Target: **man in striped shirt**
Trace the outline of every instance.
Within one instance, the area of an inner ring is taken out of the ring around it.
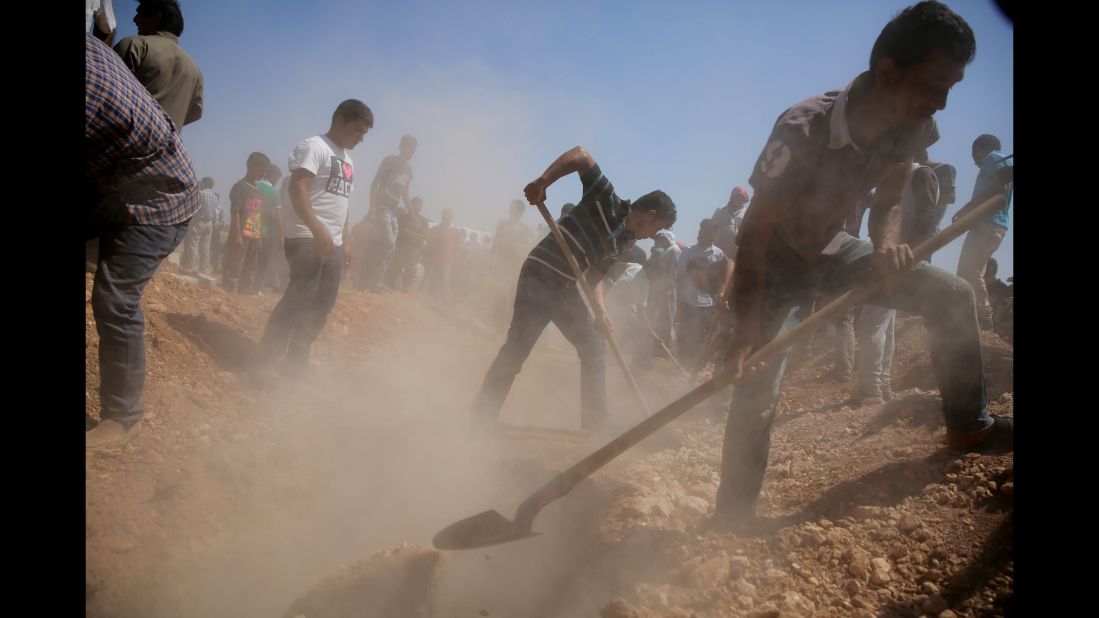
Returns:
[[[187,152],[170,117],[105,44],[88,34],[86,38],[86,121],[84,177],[87,239],[100,239],[91,303],[100,340],[99,351],[101,422],[86,433],[86,448],[98,448],[125,443],[138,433],[145,372],[144,320],[140,304],[143,289],[164,259],[173,252],[185,236],[189,221],[200,207],[195,176]]]
[[[609,267],[639,239],[651,238],[659,231],[672,226],[676,218],[675,204],[662,190],[648,193],[632,203],[617,196],[612,185],[586,150],[579,145],[558,157],[542,175],[527,185],[524,192],[530,204],[544,203],[547,188],[557,180],[574,172],[578,174],[583,188],[582,197],[574,210],[557,222],[578,263],[594,290],[594,321],[583,301],[574,276],[555,238],[550,233],[529,253],[519,274],[512,320],[507,339],[491,366],[474,403],[474,417],[481,424],[490,425],[494,422],[516,376],[545,327],[552,321],[576,348],[581,362],[581,423],[587,430],[603,424],[607,418],[605,386],[605,344],[596,329],[608,334],[614,328],[607,313],[603,295],[603,279]]]

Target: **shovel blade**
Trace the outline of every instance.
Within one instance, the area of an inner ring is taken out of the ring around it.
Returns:
[[[515,524],[494,510],[489,510],[459,521],[445,528],[435,535],[433,542],[435,549],[452,550],[473,549],[501,544],[536,536],[532,530]]]

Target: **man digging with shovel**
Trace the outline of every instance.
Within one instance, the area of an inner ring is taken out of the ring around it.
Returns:
[[[714,523],[738,527],[755,522],[757,503],[768,459],[772,423],[786,365],[786,352],[766,364],[744,367],[750,353],[793,326],[814,285],[838,293],[878,275],[886,279],[885,290],[870,297],[869,303],[922,315],[942,399],[948,446],[965,451],[1012,449],[1013,419],[988,415],[974,292],[965,280],[921,262],[900,279],[895,276],[914,262],[912,248],[900,242],[901,221],[899,195],[912,157],[939,139],[933,113],[945,108],[950,89],[961,80],[975,53],[975,39],[967,23],[941,3],[930,1],[908,7],[885,26],[872,49],[869,69],[845,88],[810,98],[786,110],[778,119],[750,179],[756,193],[742,226],[733,296],[737,327],[727,361],[736,386],[726,428]],[[876,186],[878,190],[871,206],[870,233],[872,244],[843,233],[843,220],[858,199]]]
[[[560,178],[575,172],[580,178],[584,192],[576,207],[559,221],[558,225],[587,281],[593,288],[592,309],[596,315],[594,321],[581,296],[577,281],[560,245],[551,232],[528,255],[519,274],[512,320],[505,343],[490,367],[473,406],[474,420],[483,428],[490,429],[494,426],[501,407],[520,369],[546,326],[552,321],[577,349],[581,365],[581,425],[587,431],[606,424],[605,347],[600,332],[609,333],[614,329],[603,300],[603,279],[614,258],[626,251],[634,240],[651,238],[660,230],[671,227],[676,218],[676,208],[670,197],[661,191],[653,191],[632,202],[620,198],[586,149],[578,146],[559,156],[541,176],[527,185],[523,192],[530,204],[539,205],[545,201],[547,188]]]

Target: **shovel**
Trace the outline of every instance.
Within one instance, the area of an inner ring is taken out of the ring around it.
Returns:
[[[553,478],[519,505],[513,522],[492,509],[456,522],[440,531],[432,540],[436,549],[474,549],[528,538],[536,535],[532,528],[534,520],[543,508],[566,494],[587,477],[625,451],[722,389],[732,379],[728,371],[722,371]],[[828,323],[852,306],[870,297],[884,284],[876,278],[845,293],[789,330],[779,335],[749,356],[745,363],[746,367],[775,358],[793,344],[821,326]],[[964,233],[1005,205],[1003,195],[997,195],[984,202],[942,231],[913,249],[915,265]]]

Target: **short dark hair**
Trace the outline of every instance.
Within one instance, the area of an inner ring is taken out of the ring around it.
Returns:
[[[203,177],[198,184],[198,188],[201,189],[213,188],[214,184],[214,180],[210,177]]]
[[[360,100],[354,99],[347,99],[340,103],[332,115],[332,123],[334,124],[337,117],[341,118],[346,121],[352,121],[360,119],[364,120],[367,124],[368,128],[373,128],[374,122],[374,117],[372,112],[368,106]]]
[[[699,226],[700,230],[704,228],[709,229],[716,231],[719,226],[718,226],[717,222],[710,218],[705,219],[701,220]]]
[[[656,211],[656,218],[667,221],[665,229],[671,228],[675,223],[677,214],[675,204],[667,194],[660,190],[656,190],[642,196],[634,201],[631,206],[632,209],[651,210]]]
[[[138,0],[138,5],[137,12],[147,15],[151,13],[159,13],[160,17],[160,23],[159,30],[167,31],[178,36],[182,34],[184,27],[184,20],[177,0]]]
[[[262,164],[266,166],[270,166],[271,162],[269,158],[264,153],[260,152],[252,152],[249,156],[247,160],[247,165],[258,164]]]
[[[999,139],[995,136],[991,134],[982,134],[975,139],[972,146],[975,149],[979,148],[983,150],[988,149],[999,151],[1002,147]]]
[[[976,45],[973,31],[965,20],[945,5],[934,0],[925,0],[903,10],[884,27],[874,44],[870,57],[870,71],[874,70],[882,58],[890,57],[899,70],[922,62],[936,49],[941,51],[954,61],[968,65],[974,58]]]
[[[997,273],[998,275],[998,264],[995,259],[990,257],[987,262],[986,265],[985,273],[987,277],[994,278]]]
[[[277,181],[281,177],[282,173],[280,168],[275,163],[270,163],[268,170],[268,177],[273,181]]]

